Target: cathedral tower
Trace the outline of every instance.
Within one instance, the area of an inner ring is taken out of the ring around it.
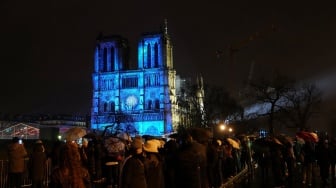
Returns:
[[[165,27],[161,31],[154,33],[146,33],[141,36],[138,43],[138,65],[137,69],[129,69],[128,65],[129,55],[128,51],[129,49],[127,40],[120,36],[114,36],[106,37],[102,36],[98,37],[94,61],[93,86],[93,94],[91,124],[91,128],[102,130],[106,126],[116,124],[116,129],[128,132],[132,131],[138,134],[160,135],[172,132],[177,120],[176,116],[175,71],[173,68],[172,45],[168,34],[167,23],[165,21]]]

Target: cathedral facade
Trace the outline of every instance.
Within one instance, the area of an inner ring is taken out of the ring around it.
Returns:
[[[157,136],[170,133],[175,129],[179,122],[177,101],[175,84],[176,78],[176,72],[173,66],[173,47],[167,31],[167,23],[160,32],[143,34],[138,41],[137,52],[137,69],[130,69],[128,65],[129,61],[129,45],[128,40],[120,36],[98,36],[94,57],[94,71],[92,75],[93,85],[93,92],[91,116],[91,129],[103,130],[106,126],[115,125],[116,130],[120,130],[141,135],[153,135]]]

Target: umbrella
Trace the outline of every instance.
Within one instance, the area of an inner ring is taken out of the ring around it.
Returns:
[[[316,133],[312,132],[309,133],[312,135],[314,141],[317,142],[319,141],[318,135]]]
[[[294,144],[294,143],[293,139],[289,136],[282,134],[278,135],[275,137],[283,144],[289,144],[293,146]]]
[[[318,138],[316,133],[313,133],[305,131],[301,131],[299,132],[295,135],[298,135],[296,136],[302,138],[305,142],[309,141],[317,143],[318,142]]]
[[[78,127],[74,127],[69,129],[65,132],[65,140],[68,141],[74,141],[85,136],[86,134],[86,130],[82,128]]]
[[[227,138],[227,140],[232,147],[236,149],[240,149],[240,144],[235,140],[231,138]]]
[[[301,138],[297,136],[296,139],[298,144],[302,145],[306,143],[305,142],[304,139]]]
[[[209,139],[212,138],[212,134],[208,129],[196,127],[191,127],[193,128],[189,128],[188,130],[193,139],[200,143],[204,143],[208,142]]]
[[[104,145],[107,150],[108,154],[111,155],[122,152],[126,151],[125,150],[125,144],[120,138],[114,137],[110,137],[106,139]]]
[[[281,143],[279,139],[274,137],[270,137],[272,138],[269,138],[271,142],[272,142],[278,145],[283,145],[283,143]]]

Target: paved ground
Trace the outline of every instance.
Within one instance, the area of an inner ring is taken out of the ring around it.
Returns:
[[[266,188],[271,188],[276,187],[274,184],[274,178],[271,173],[270,175],[263,179],[261,173],[261,169],[256,167],[255,172],[255,173],[248,175],[244,176],[244,178],[241,178],[239,182],[237,182],[230,186],[225,186],[227,187],[240,188],[261,188],[259,187]],[[314,188],[327,187],[329,188],[336,187],[336,181],[329,181],[329,185],[324,186],[321,180],[319,173],[319,168],[317,164],[315,164],[313,168],[313,172],[312,185],[310,186],[307,184],[303,184],[302,181],[302,172],[300,166],[298,165],[295,169],[293,185],[292,186],[288,186],[287,181],[283,187],[293,187],[297,188],[314,187]]]

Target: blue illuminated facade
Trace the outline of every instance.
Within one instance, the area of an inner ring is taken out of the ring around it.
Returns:
[[[129,69],[128,63],[129,59],[129,45],[127,40],[120,36],[102,36],[98,37],[94,56],[94,73],[92,74],[93,86],[93,93],[91,119],[91,129],[103,130],[105,126],[116,124],[117,128],[126,131],[136,130],[137,134],[144,135],[153,135],[157,136],[173,132],[178,123],[175,85],[176,73],[173,67],[173,54],[171,41],[167,31],[167,26],[163,31],[155,33],[145,34],[141,36],[138,44],[137,69]]]

